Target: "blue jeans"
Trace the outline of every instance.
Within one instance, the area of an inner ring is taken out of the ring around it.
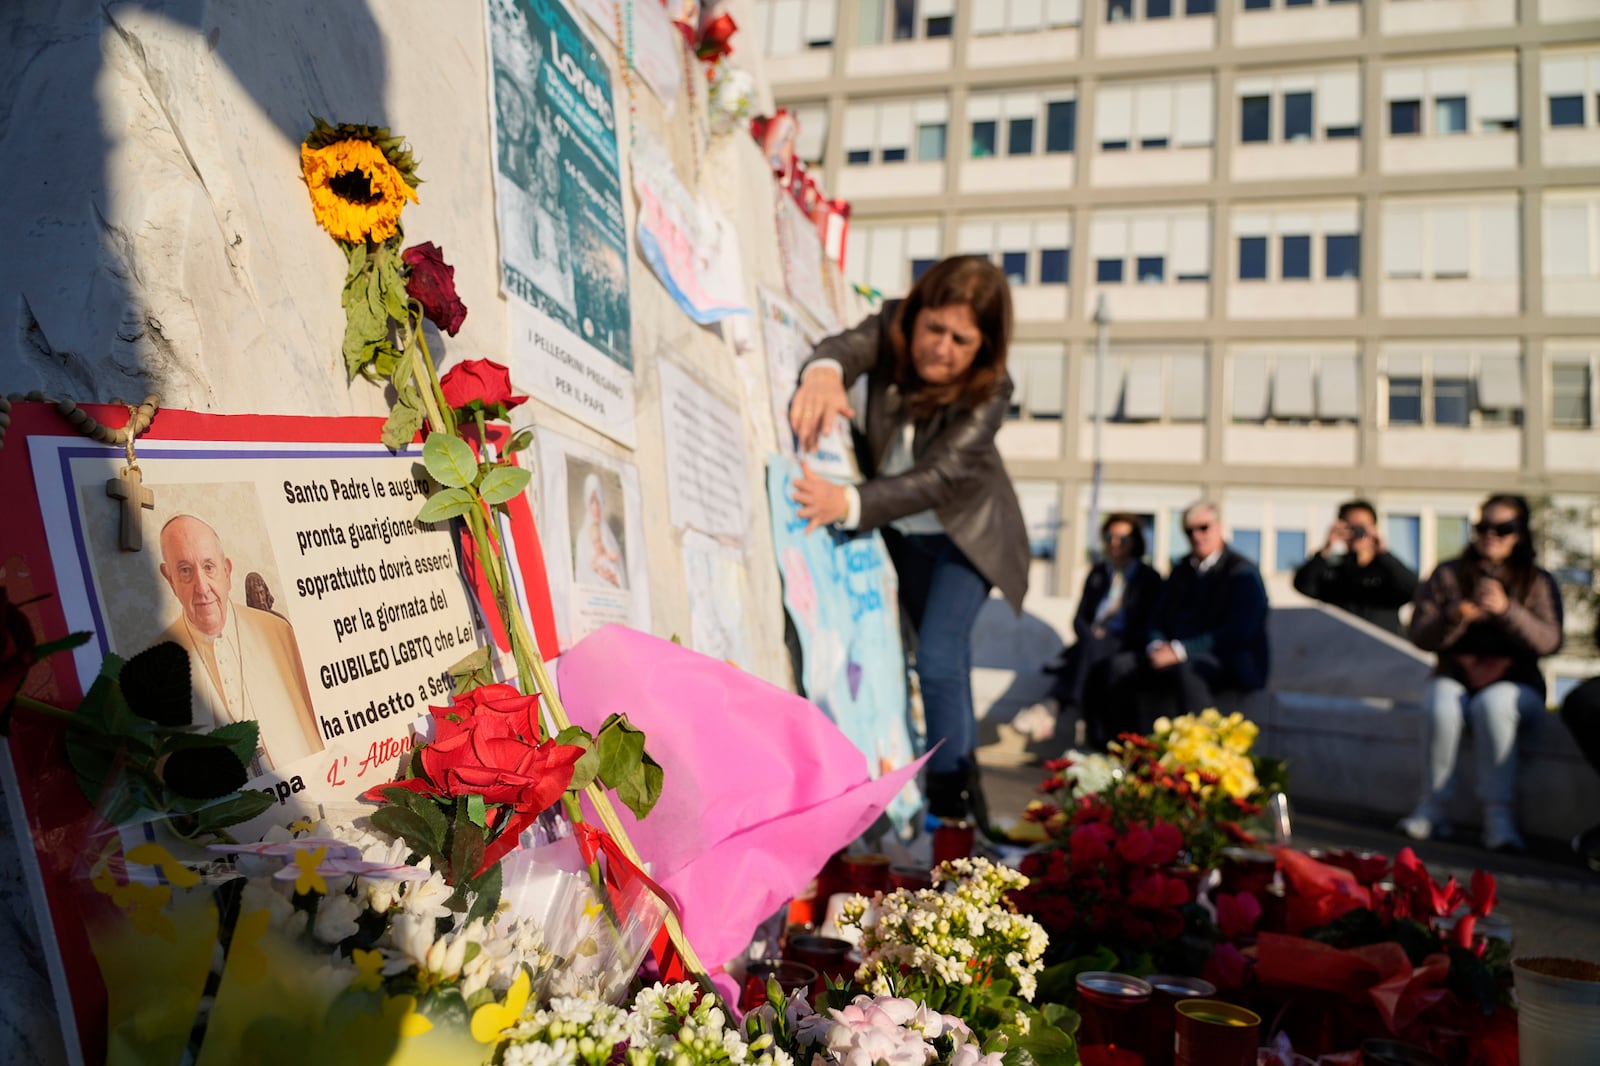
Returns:
[[[926,765],[930,772],[952,772],[968,769],[976,743],[976,727],[971,685],[971,638],[976,616],[989,594],[990,584],[945,534],[903,534],[888,528],[884,538],[896,567],[901,608],[916,634],[916,670],[920,682],[929,748],[943,740]]]
[[[1470,723],[1475,739],[1475,758],[1479,799],[1487,806],[1513,806],[1515,801],[1517,731],[1522,719],[1543,711],[1545,703],[1536,689],[1510,681],[1495,682],[1471,696],[1460,682],[1446,677],[1432,677],[1426,686],[1423,703],[1422,759],[1423,765],[1423,802],[1443,814],[1454,795],[1459,746],[1464,725]]]

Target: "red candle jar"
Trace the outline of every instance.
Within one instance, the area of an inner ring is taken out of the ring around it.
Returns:
[[[976,827],[974,822],[962,819],[940,819],[933,832],[932,847],[933,853],[932,860],[935,867],[946,861],[970,857],[975,840]]]
[[[843,861],[847,884],[850,891],[869,897],[888,890],[890,879],[890,858],[881,853],[847,854]]]
[[[891,865],[889,873],[889,881],[892,889],[913,891],[932,887],[932,878],[930,870],[918,866],[908,865]]]
[[[1217,991],[1214,985],[1201,979],[1173,975],[1157,974],[1144,979],[1152,988],[1151,1004],[1148,1013],[1145,1052],[1147,1066],[1172,1066],[1174,1060],[1175,1006],[1184,999],[1214,997]]]
[[[1247,891],[1260,897],[1274,880],[1277,867],[1276,857],[1271,852],[1232,847],[1221,850],[1219,869],[1221,891],[1232,894]]]
[[[1174,1066],[1256,1066],[1259,1040],[1260,1017],[1251,1011],[1220,1000],[1208,999],[1187,999],[1176,1004]]]
[[[1081,1019],[1078,1032],[1079,1054],[1083,1066],[1144,1066],[1144,1034],[1147,1010],[1153,991],[1149,983],[1132,976],[1106,971],[1090,971],[1077,975],[1078,1011]]]
[[[847,960],[853,946],[848,940],[807,934],[790,937],[787,944],[786,957],[815,969],[821,975],[812,991],[818,996],[825,988],[823,978],[831,978],[837,983],[845,980],[853,975],[855,967]]]

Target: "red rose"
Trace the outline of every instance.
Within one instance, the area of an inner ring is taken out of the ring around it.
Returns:
[[[457,295],[454,279],[454,268],[444,261],[441,250],[430,241],[402,251],[402,259],[410,269],[406,281],[406,289],[409,296],[421,304],[425,316],[439,328],[451,336],[457,334],[467,314],[467,308]]]
[[[465,361],[456,365],[441,378],[440,384],[446,403],[453,408],[464,408],[477,401],[492,413],[496,412],[496,405],[502,405],[506,411],[527,401],[527,395],[512,395],[509,368],[490,360],[480,359]],[[500,411],[498,417],[505,417],[504,411]]]
[[[1262,910],[1260,903],[1254,895],[1248,892],[1241,892],[1236,894],[1218,893],[1215,899],[1218,927],[1223,936],[1231,939],[1253,933],[1261,916]]]

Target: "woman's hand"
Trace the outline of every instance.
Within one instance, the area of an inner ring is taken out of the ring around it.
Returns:
[[[805,533],[810,534],[821,526],[841,521],[848,516],[849,505],[846,491],[843,486],[812,474],[808,464],[802,463],[803,476],[793,482],[792,498],[799,506],[798,514],[801,518],[810,520]]]
[[[789,412],[791,426],[798,438],[800,451],[811,452],[824,431],[830,428],[839,414],[853,418],[855,411],[850,407],[841,374],[830,367],[824,366],[813,369],[805,374],[791,401]]]
[[[1497,580],[1485,577],[1479,579],[1475,591],[1474,599],[1479,607],[1489,616],[1498,617],[1505,613],[1509,605],[1509,598],[1503,585]]]

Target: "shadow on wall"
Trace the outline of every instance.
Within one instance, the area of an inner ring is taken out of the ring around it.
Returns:
[[[0,38],[8,46],[0,71],[0,151],[7,160],[6,202],[0,235],[8,254],[0,265],[0,352],[17,352],[5,388],[58,390],[80,401],[106,401],[113,392],[136,402],[149,392],[186,393],[209,377],[199,351],[181,350],[139,291],[147,283],[248,284],[240,265],[251,251],[227,208],[243,190],[209,187],[227,176],[210,146],[190,142],[215,115],[215,81],[230,79],[291,146],[310,128],[311,114],[385,124],[389,75],[384,38],[368,1],[275,0],[270,4],[236,5],[184,0],[102,3],[89,0],[13,0],[0,6]],[[138,254],[162,225],[186,230],[171,240],[214,245],[214,260],[236,277],[149,278]],[[230,163],[248,168],[252,144],[230,144],[223,130],[217,144],[238,154]]]

